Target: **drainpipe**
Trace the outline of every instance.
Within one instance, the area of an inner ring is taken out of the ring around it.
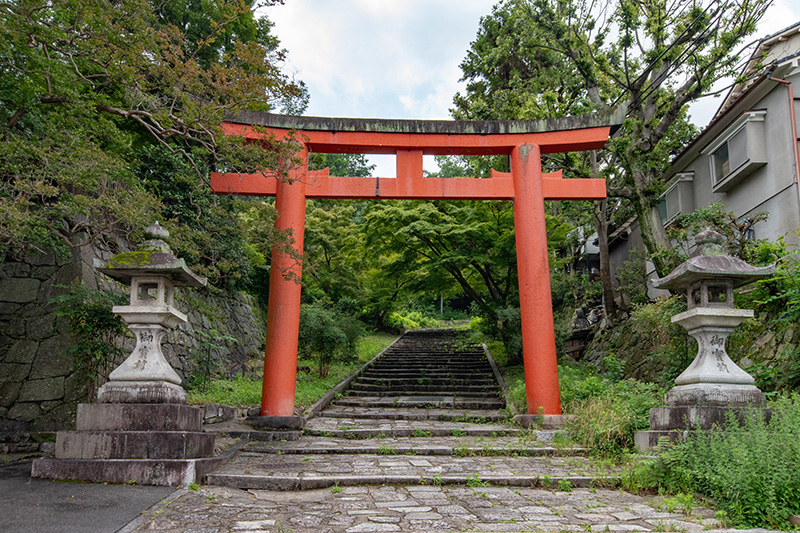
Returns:
[[[798,200],[800,203],[800,151],[798,148],[798,140],[796,118],[794,106],[794,102],[793,87],[792,83],[787,80],[777,78],[769,76],[769,79],[776,82],[785,84],[787,88],[788,92],[790,118],[792,133],[792,142],[795,156],[793,164],[794,165],[795,175],[794,181],[798,186]]]

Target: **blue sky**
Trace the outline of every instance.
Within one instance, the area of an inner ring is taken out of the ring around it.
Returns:
[[[480,17],[490,13],[495,0],[286,0],[285,4],[264,9],[275,25],[274,30],[288,54],[287,69],[307,84],[311,95],[307,115],[324,116],[380,118],[448,119],[454,93],[463,89],[459,65],[477,34]],[[759,27],[758,36],[763,36],[780,30],[800,19],[800,3],[796,0],[776,0]],[[701,127],[707,123],[720,103],[720,99],[708,98],[692,106],[691,113],[694,120]],[[379,162],[379,175],[392,176],[391,163]]]

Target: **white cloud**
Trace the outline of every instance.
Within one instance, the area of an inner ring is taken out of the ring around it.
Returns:
[[[496,0],[287,0],[285,5],[268,8],[266,12],[275,23],[275,32],[288,52],[289,69],[308,85],[311,96],[308,114],[326,116],[439,119],[448,118],[453,96],[463,87],[458,81],[461,76],[460,64],[477,34],[480,17],[490,14]],[[776,32],[800,19],[800,3],[795,0],[776,0],[759,26],[758,37]],[[691,112],[696,123],[704,125],[720,104],[720,99],[707,98],[692,106]]]
[[[494,0],[290,0],[284,5],[264,10],[275,23],[275,32],[288,52],[288,67],[308,85],[311,96],[308,115],[402,118],[446,118],[461,73],[458,67],[478,29],[480,17],[490,13]]]

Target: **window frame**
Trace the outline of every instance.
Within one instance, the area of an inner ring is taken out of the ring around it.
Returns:
[[[766,110],[752,110],[744,113],[702,150],[701,154],[708,156],[710,177],[713,192],[726,192],[749,175],[766,164],[766,154],[764,124],[767,112]],[[744,159],[734,168],[730,159],[732,155],[730,143],[738,134],[744,134],[744,147],[746,151]],[[728,170],[720,177],[718,170],[724,168],[724,164],[718,164],[717,155],[722,150],[726,150]]]

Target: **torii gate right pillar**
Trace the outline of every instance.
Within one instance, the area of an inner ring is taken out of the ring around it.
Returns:
[[[511,171],[514,183],[514,217],[522,335],[524,369],[528,412],[532,414],[539,412],[550,415],[561,414],[560,398],[552,305],[541,165],[540,146],[528,144],[513,148],[511,155]]]

